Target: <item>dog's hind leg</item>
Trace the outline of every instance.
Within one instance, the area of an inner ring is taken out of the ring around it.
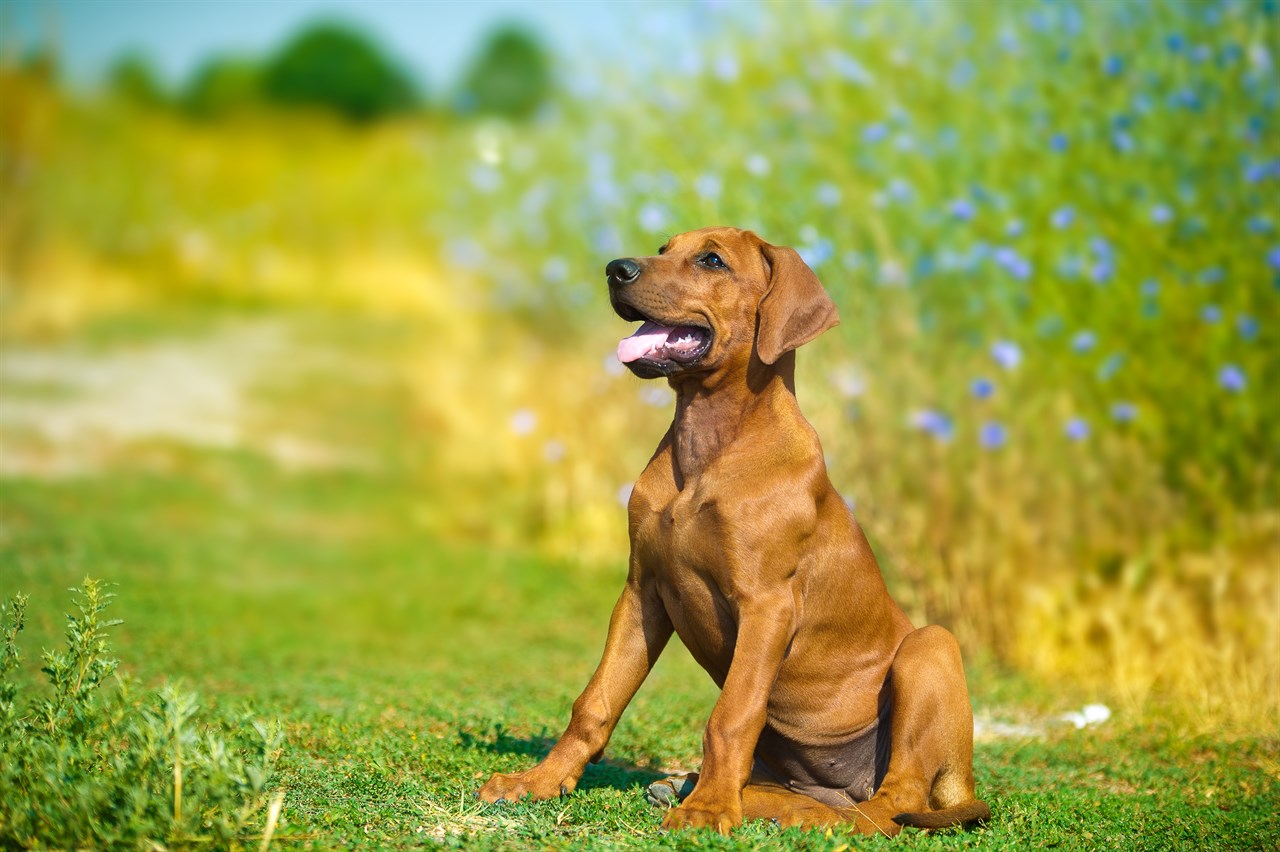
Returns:
[[[898,825],[932,828],[981,821],[991,815],[986,804],[976,800],[973,770],[973,717],[958,644],[950,632],[939,626],[929,626],[908,634],[898,648],[887,680],[892,699],[890,753],[887,771],[874,796],[856,809],[884,833],[895,833]]]

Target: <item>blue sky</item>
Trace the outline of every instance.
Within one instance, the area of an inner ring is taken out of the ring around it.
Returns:
[[[13,29],[24,46],[38,43],[52,33],[58,45],[62,67],[75,84],[89,85],[121,54],[134,49],[148,56],[165,79],[172,82],[184,80],[205,56],[223,52],[263,53],[275,47],[306,21],[321,17],[347,19],[376,36],[404,65],[424,80],[429,91],[445,90],[455,81],[484,35],[496,22],[516,20],[541,34],[563,60],[605,58],[628,65],[655,61],[654,45],[671,44],[671,32],[690,32],[680,22],[693,22],[699,5],[689,0],[643,3],[630,0],[591,2],[580,0],[435,2],[408,0],[0,0],[0,27]],[[637,28],[649,34],[644,49],[635,50]]]

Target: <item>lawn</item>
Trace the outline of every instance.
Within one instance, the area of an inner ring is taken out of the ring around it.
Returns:
[[[976,711],[989,725],[975,756],[979,793],[993,807],[992,823],[975,831],[907,832],[895,841],[749,825],[730,837],[658,834],[660,814],[644,802],[643,785],[667,768],[697,768],[701,730],[716,691],[678,643],[672,645],[617,730],[603,763],[588,769],[578,793],[559,802],[482,806],[473,794],[490,772],[527,766],[550,746],[595,661],[625,564],[624,549],[601,561],[548,557],[542,549],[437,536],[440,497],[423,489],[422,473],[438,450],[409,381],[426,329],[413,320],[316,313],[224,310],[119,316],[55,343],[6,342],[0,376],[4,449],[0,459],[0,595],[29,594],[18,703],[41,696],[38,650],[60,646],[72,588],[87,575],[112,583],[110,649],[135,684],[129,706],[146,705],[148,691],[170,680],[199,695],[201,724],[220,731],[247,727],[246,716],[281,722],[284,737],[267,789],[284,797],[270,843],[291,848],[456,846],[470,848],[862,848],[893,844],[915,848],[1273,848],[1280,831],[1280,761],[1274,732],[1249,736],[1203,735],[1180,713],[1117,714],[1103,725],[1080,730],[1050,720],[1094,696],[1069,685],[1036,683],[978,659],[969,673]],[[96,367],[123,396],[144,401],[147,380],[168,394],[167,420],[95,408],[88,373]],[[13,827],[28,807],[21,785],[0,791],[0,846],[24,845]],[[267,814],[260,807],[228,845],[258,846]],[[187,356],[209,385],[199,394],[172,379]],[[172,847],[211,845],[195,830],[151,839]],[[102,826],[67,826],[89,845]],[[21,416],[25,406],[40,406],[43,427]]]

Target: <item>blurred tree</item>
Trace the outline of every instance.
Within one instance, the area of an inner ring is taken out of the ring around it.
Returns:
[[[200,118],[216,118],[251,106],[261,100],[261,69],[253,60],[231,56],[219,56],[209,60],[199,67],[183,91],[180,104],[189,113]]]
[[[149,60],[141,54],[129,53],[119,58],[108,71],[107,80],[108,88],[111,93],[123,100],[152,108],[166,101],[166,94]]]
[[[550,90],[551,74],[549,58],[540,41],[531,33],[517,26],[507,25],[494,31],[472,64],[458,98],[459,111],[498,115],[518,119],[529,118],[547,98]]]
[[[359,122],[368,121],[413,107],[418,102],[418,96],[408,76],[367,36],[342,24],[327,22],[313,25],[296,35],[268,62],[264,72],[264,93],[269,100],[279,104],[330,108],[350,120]]]

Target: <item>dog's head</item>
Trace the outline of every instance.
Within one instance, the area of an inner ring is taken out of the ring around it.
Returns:
[[[770,245],[750,231],[717,226],[674,236],[655,256],[612,260],[606,268],[611,304],[621,318],[642,323],[641,327],[618,345],[618,358],[641,378],[671,377],[681,373],[711,371],[724,366],[748,365],[753,357],[767,366],[838,323],[836,308],[817,278],[794,249]]]

